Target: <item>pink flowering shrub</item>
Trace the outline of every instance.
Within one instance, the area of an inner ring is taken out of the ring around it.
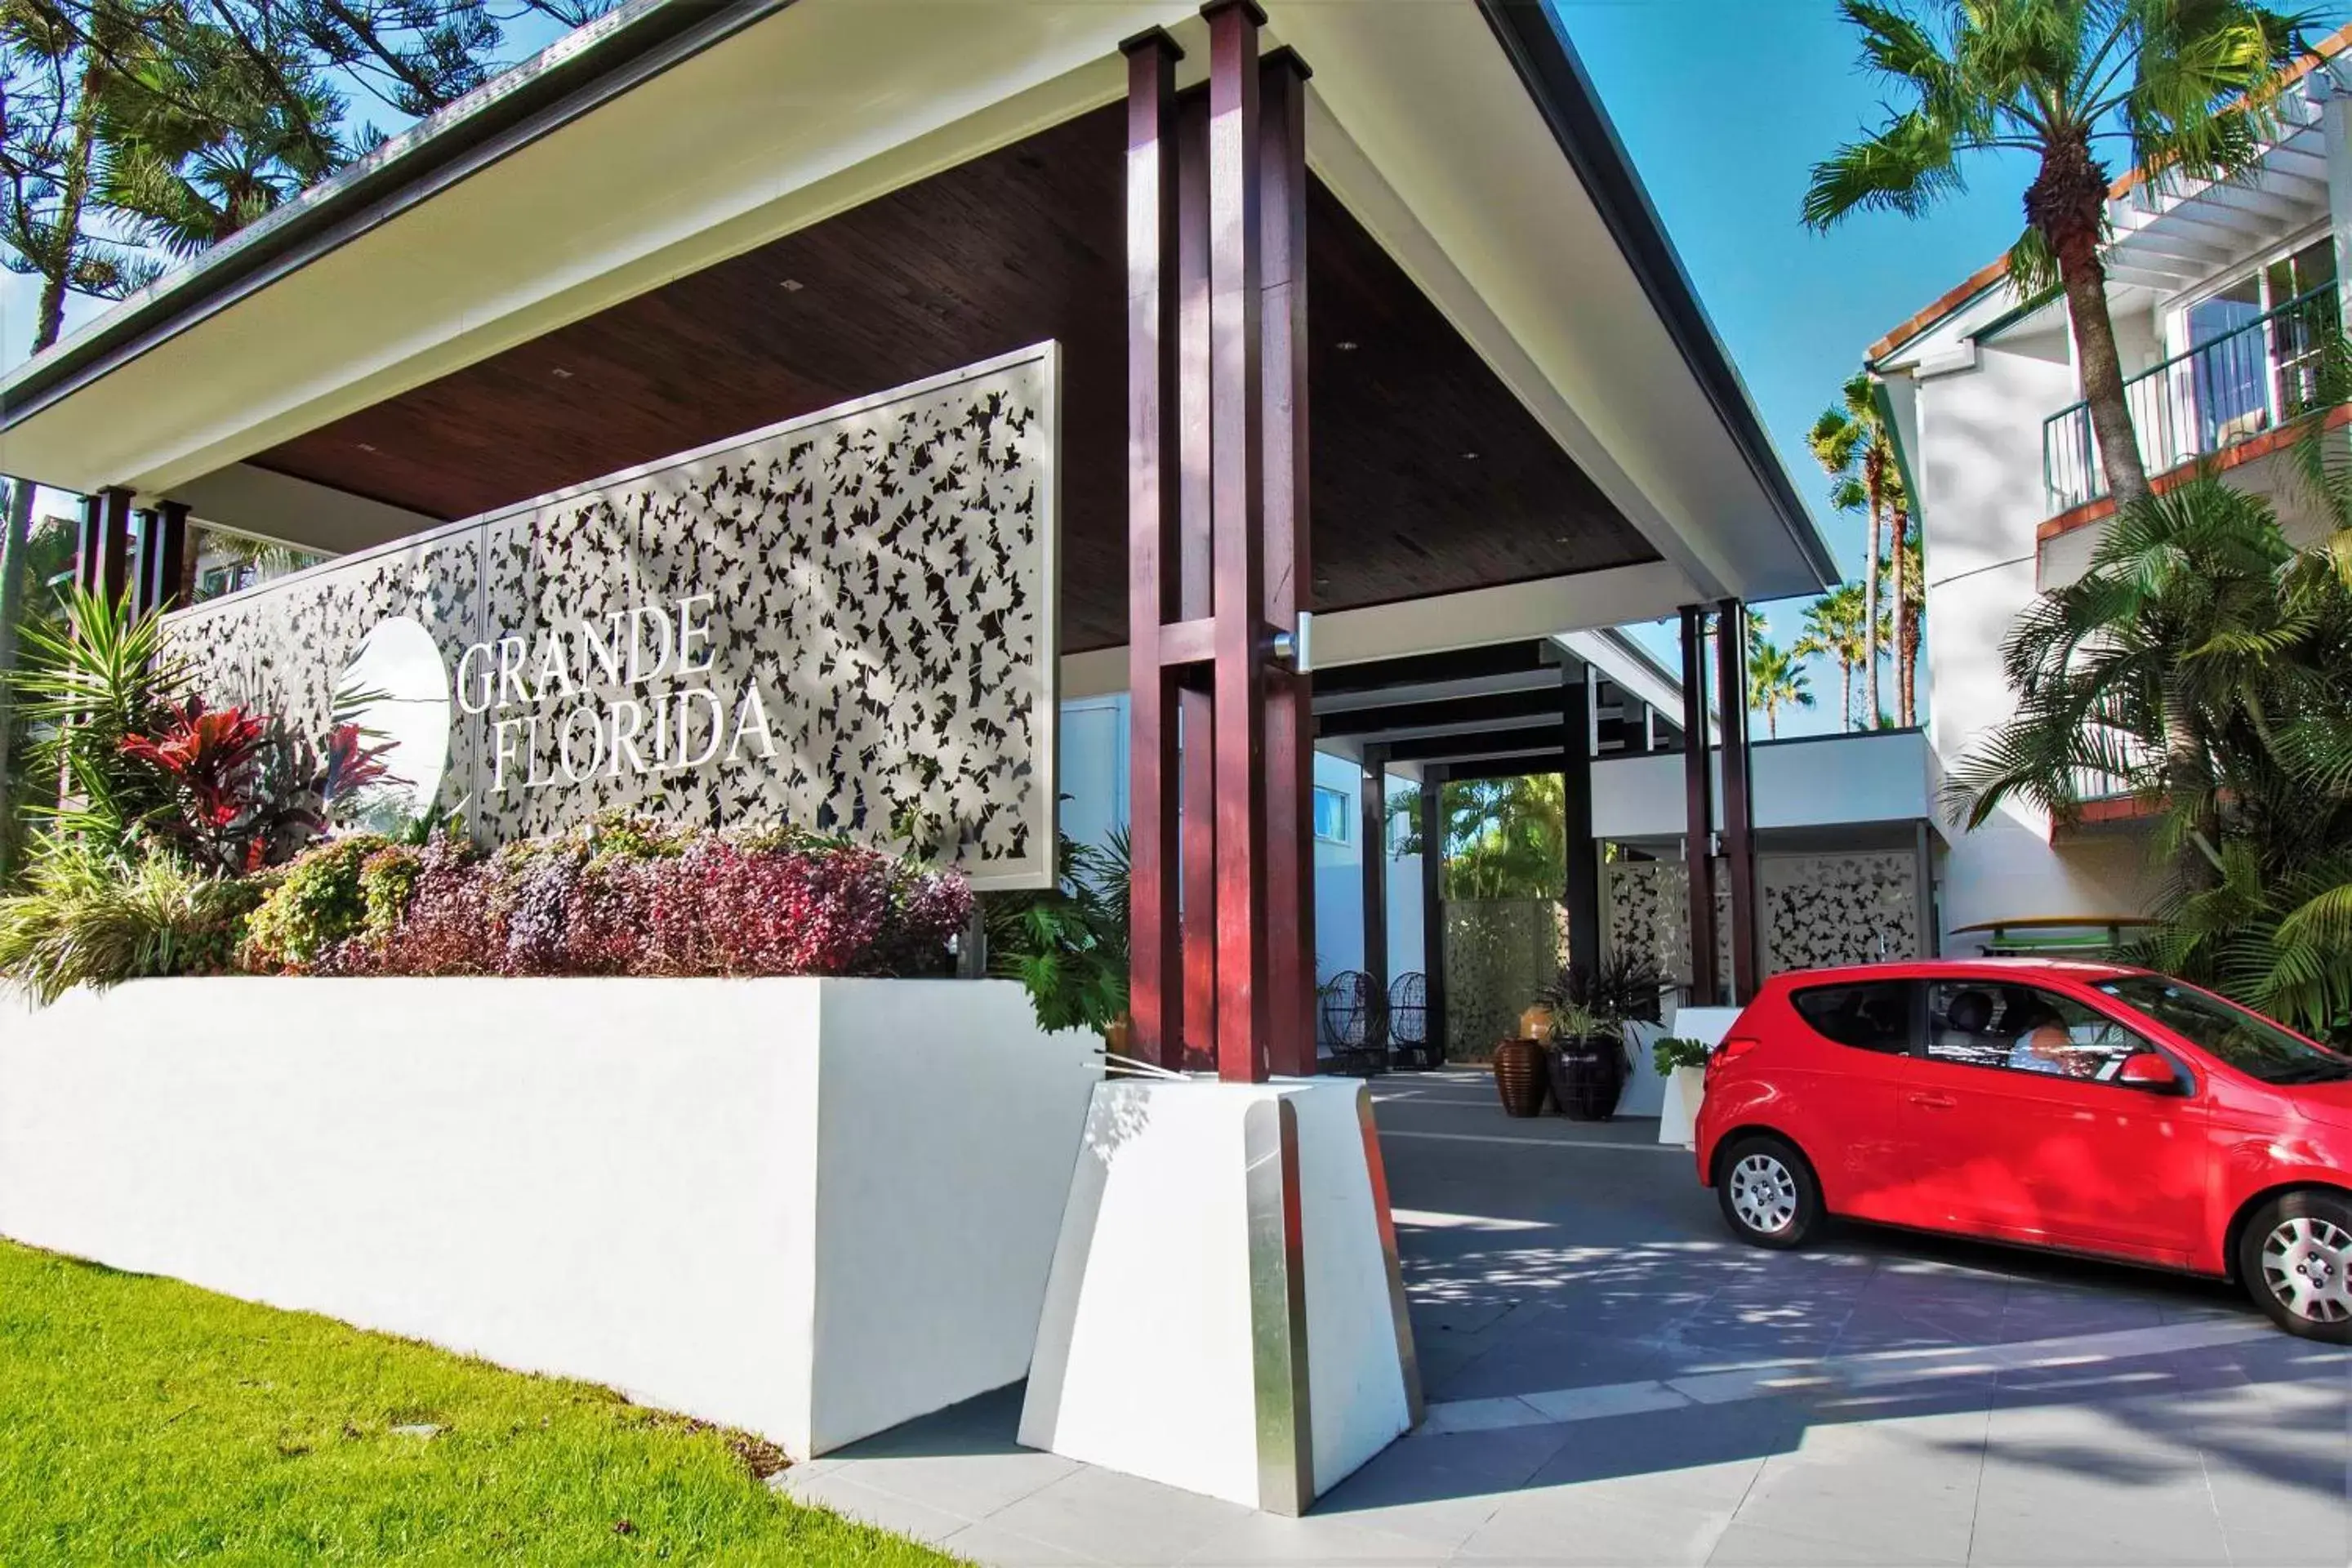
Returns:
[[[736,835],[667,829],[641,819],[612,818],[557,837],[515,843],[489,856],[445,837],[420,849],[380,849],[366,858],[345,925],[303,953],[263,952],[255,965],[280,972],[416,975],[896,975],[941,973],[951,942],[971,920],[973,894],[961,878],[866,847],[772,830]]]

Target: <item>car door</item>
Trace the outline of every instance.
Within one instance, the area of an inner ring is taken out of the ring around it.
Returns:
[[[1898,1136],[1910,1176],[1904,1196],[1915,1225],[2174,1263],[2186,1260],[2202,1221],[2205,1149],[2199,1099],[2113,1081],[2127,1056],[2157,1047],[2135,1030],[2082,998],[2056,989],[1978,979],[1948,979],[1928,984],[1922,1044],[1899,1093]],[[2183,1086],[2193,1082],[2175,1058]]]
[[[1822,1183],[1824,1203],[1832,1212],[1865,1219],[1885,1219],[1889,1186],[1899,1179],[1896,1092],[1916,1026],[1916,982],[1906,978],[1886,978],[1798,987],[1789,1000],[1808,1035],[1784,1069],[1792,1131],[1811,1152]]]

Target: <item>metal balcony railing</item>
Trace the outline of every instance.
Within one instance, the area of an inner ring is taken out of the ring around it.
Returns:
[[[2292,419],[2313,406],[2323,348],[2339,331],[2338,295],[2332,283],[2284,302],[2238,328],[2126,380],[2125,390],[2146,469],[2152,476],[2220,451]],[[2105,496],[2106,488],[2086,402],[2078,402],[2044,420],[2044,476],[2049,514],[2053,515]]]

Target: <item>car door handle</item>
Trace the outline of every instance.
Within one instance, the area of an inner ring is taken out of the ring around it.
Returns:
[[[1911,1103],[1923,1109],[1934,1110],[1948,1110],[1957,1108],[1958,1101],[1950,1097],[1939,1094],[1916,1093],[1909,1097]]]

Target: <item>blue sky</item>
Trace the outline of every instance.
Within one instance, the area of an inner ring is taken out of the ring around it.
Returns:
[[[1857,216],[1824,237],[1802,227],[1798,208],[1811,163],[1883,117],[1884,86],[1856,66],[1853,35],[1828,0],[1552,0],[1791,475],[1851,574],[1859,576],[1864,547],[1862,521],[1826,506],[1824,479],[1804,447],[1804,434],[1874,340],[2006,248],[2022,229],[2021,193],[2032,172],[2028,161],[2012,158],[1969,166],[1968,193],[1919,221],[1885,214]],[[1816,661],[1810,673],[1817,707],[1781,718],[1783,735],[1836,729],[1836,667]],[[1771,636],[1784,646],[1794,638],[1802,601],[1766,608]]]
[[[2016,160],[1970,168],[1970,191],[1921,222],[1885,215],[1857,218],[1828,237],[1812,236],[1798,223],[1798,205],[1811,163],[1881,116],[1881,85],[1855,67],[1853,36],[1828,0],[1553,0],[1800,491],[1814,505],[1841,559],[1858,573],[1864,547],[1859,521],[1828,511],[1822,481],[1803,447],[1803,433],[1876,337],[2007,247],[2022,226],[2019,198],[2031,171]],[[0,362],[20,359],[29,340],[33,291],[28,279],[0,278]],[[1833,666],[1813,670],[1817,709],[1783,720],[1783,733],[1835,728],[1837,677]],[[1773,636],[1784,644],[1793,637],[1801,604],[1768,608]],[[548,28],[518,26],[509,37],[518,54],[547,41]],[[68,322],[85,320],[94,309],[79,301]]]

